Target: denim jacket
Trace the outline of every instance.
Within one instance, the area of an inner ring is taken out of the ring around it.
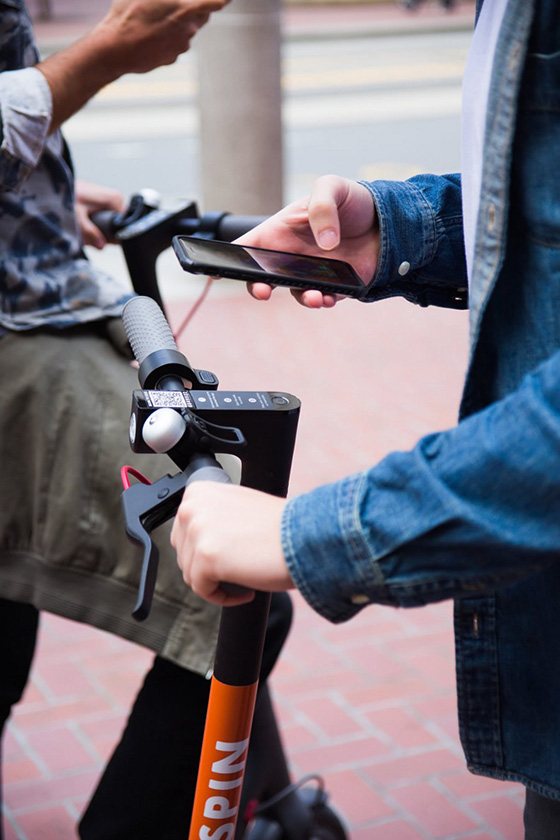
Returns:
[[[477,223],[474,266],[469,293],[471,353],[458,426],[423,438],[412,451],[392,454],[372,469],[290,500],[283,519],[283,544],[293,580],[313,608],[332,621],[345,621],[370,602],[410,607],[454,597],[458,696],[461,738],[470,770],[494,777],[516,780],[551,798],[560,798],[560,296],[560,179],[556,173],[560,154],[560,0],[509,0],[496,49],[486,125],[482,191]],[[371,297],[386,296],[405,285],[408,299],[421,298],[423,287],[455,287],[461,296],[466,285],[459,176],[421,176],[404,183],[376,182],[369,184],[381,221],[381,256]]]

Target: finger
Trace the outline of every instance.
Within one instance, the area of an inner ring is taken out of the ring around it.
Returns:
[[[106,239],[101,231],[91,220],[86,212],[85,208],[78,206],[76,209],[76,213],[84,244],[100,249],[104,247],[106,243]]]
[[[233,241],[233,244],[270,248],[272,243],[276,243],[280,239],[284,239],[287,233],[292,234],[308,228],[307,207],[307,197],[292,203],[265,220]]]
[[[322,176],[314,184],[308,205],[308,220],[316,242],[324,250],[332,250],[340,244],[340,226],[338,209],[341,201],[340,192],[344,181],[334,176]]]
[[[177,554],[177,563],[180,567],[179,555],[178,557],[179,536],[180,530],[176,517],[173,521],[170,537],[170,541],[173,548]]]
[[[208,21],[210,17],[210,12],[200,13],[194,16],[194,21],[198,29],[202,28]]]
[[[256,594],[254,590],[245,590],[242,592],[236,594],[232,594],[229,590],[225,589],[220,586],[213,593],[211,602],[223,607],[230,607],[239,606],[250,603],[254,600]],[[210,600],[210,598],[205,598],[206,600]]]
[[[115,212],[123,212],[126,206],[126,201],[124,195],[115,190],[106,189],[97,196],[93,197],[88,201],[86,198],[85,202],[89,207],[90,211],[105,210],[111,210]]]
[[[120,193],[116,191],[111,191],[107,198],[106,203],[102,203],[102,206],[98,209],[107,209],[112,210],[115,212],[123,212],[126,207],[126,201],[124,196]]]
[[[181,17],[190,18],[196,18],[200,16],[204,16],[209,17],[214,12],[220,11],[230,0],[223,1],[225,0],[200,0],[194,10],[192,2],[185,3],[183,10],[179,12],[176,19]]]
[[[268,284],[260,282],[256,282],[254,283],[247,283],[247,289],[250,295],[257,300],[264,301],[268,300],[271,298],[274,288]]]
[[[255,596],[255,591],[234,584],[222,583],[216,581],[211,578],[206,570],[200,572],[197,567],[196,556],[193,560],[188,582],[184,576],[185,581],[190,587],[194,593],[205,600],[218,606],[239,606],[253,601]]]
[[[75,194],[77,203],[85,205],[90,212],[100,210],[112,210],[116,212],[121,212],[125,209],[126,203],[124,195],[117,190],[85,181],[81,180],[76,181]]]
[[[336,296],[332,295],[326,295],[317,290],[307,290],[303,291],[294,289],[290,292],[296,300],[304,307],[313,309],[326,308],[331,308],[336,304],[337,300]]]

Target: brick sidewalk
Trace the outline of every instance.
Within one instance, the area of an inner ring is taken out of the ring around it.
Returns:
[[[420,610],[365,609],[354,621],[336,627],[322,621],[296,596],[295,626],[273,678],[273,691],[295,777],[311,771],[323,774],[334,805],[344,816],[354,840],[521,840],[521,788],[468,775],[465,769],[456,727],[451,608],[448,602]],[[391,449],[409,447],[421,434],[453,423],[465,364],[466,314],[418,308],[398,300],[367,306],[345,301],[332,311],[310,312],[295,306],[287,294],[279,291],[271,304],[257,304],[234,284],[229,294],[212,294],[191,324],[183,345],[193,364],[217,371],[224,387],[280,389],[297,394],[303,405],[290,492],[298,492],[373,463]],[[151,657],[144,651],[107,635],[54,617],[45,617],[32,685],[11,726],[6,748],[5,782],[9,824],[7,840],[71,840],[74,824],[121,729],[130,702]],[[174,317],[181,318],[185,303],[174,304]]]
[[[334,627],[319,619],[297,595],[294,628],[273,678],[273,691],[294,776],[316,771],[324,776],[333,802],[348,824],[351,840],[521,840],[522,788],[469,775],[465,770],[456,725],[451,606],[446,603],[419,610],[366,609],[353,622]],[[410,447],[420,434],[454,423],[466,353],[466,316],[462,313],[418,309],[398,300],[367,307],[348,302],[327,313],[307,312],[295,306],[286,294],[278,293],[272,304],[259,305],[235,288],[230,295],[211,296],[191,325],[183,347],[194,364],[217,371],[224,387],[278,389],[297,393],[303,404],[291,489],[295,493],[374,463],[391,449]],[[11,725],[5,748],[5,783],[8,826],[6,840],[67,840],[76,836],[74,825],[120,732],[132,700],[152,656],[145,651],[101,632],[45,615],[32,683]],[[447,16],[432,2],[411,18],[394,3],[385,7],[289,8],[284,12],[286,29],[292,36],[339,32],[350,25],[359,31],[375,14],[378,27],[452,25],[472,16],[472,3],[462,3],[459,11]],[[77,37],[106,1],[59,0],[60,18],[39,28],[44,42]],[[179,320],[186,304],[176,303],[173,314]]]

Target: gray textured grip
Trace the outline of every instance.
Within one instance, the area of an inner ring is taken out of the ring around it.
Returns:
[[[266,220],[267,216],[245,216],[239,215],[227,214],[220,220],[216,238],[229,242],[233,241]]]
[[[232,483],[230,477],[221,466],[217,465],[215,466],[204,466],[197,469],[190,475],[186,487],[197,481],[211,481],[219,483]]]
[[[137,296],[126,303],[122,314],[122,318],[125,330],[136,360],[141,364],[147,356],[155,352],[168,349],[177,351],[177,347],[170,327],[160,307],[152,298],[145,296]]]

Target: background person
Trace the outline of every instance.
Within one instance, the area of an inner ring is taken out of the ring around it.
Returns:
[[[83,254],[83,242],[101,247],[105,241],[89,217],[97,209],[121,210],[123,199],[117,192],[85,183],[75,185],[70,155],[58,127],[104,85],[127,72],[143,72],[174,61],[213,12],[222,8],[228,0],[114,0],[105,18],[77,43],[39,63],[28,12],[22,0],[0,0],[0,374],[2,382],[0,427],[0,729],[25,689],[35,645],[39,611],[43,609],[99,627],[148,647],[157,654],[135,702],[125,730],[80,825],[79,835],[87,840],[136,838],[183,839],[188,827],[209,685],[206,677],[212,665],[219,612],[185,590],[170,553],[164,551],[150,620],[140,625],[130,617],[138,584],[139,554],[126,538],[120,507],[119,465],[132,462],[145,473],[164,471],[160,460],[131,455],[128,446],[129,394],[138,384],[127,354],[119,316],[130,289],[92,266]],[[275,613],[263,668],[266,677],[287,631],[289,604]]]

